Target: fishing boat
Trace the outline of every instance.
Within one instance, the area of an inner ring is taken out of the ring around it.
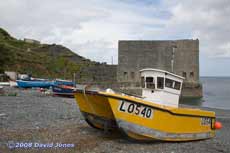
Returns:
[[[87,86],[80,86],[78,85],[76,89],[74,91],[74,96],[79,106],[81,112],[84,117],[86,122],[92,127],[97,129],[106,130],[112,130],[117,129],[117,126],[116,121],[111,108],[107,97],[103,95],[99,94],[99,93],[98,89],[92,89],[91,86],[85,85]],[[111,92],[110,89],[107,91]]]
[[[16,80],[18,87],[23,88],[30,88],[35,87],[46,88],[50,88],[52,86],[65,85],[70,86],[74,86],[74,83],[72,81],[68,80],[54,79],[56,80],[52,81],[47,79],[38,78],[34,78],[30,77],[31,78],[27,78],[23,80]]]
[[[52,85],[52,89],[53,95],[55,95],[67,97],[74,97],[73,90],[76,89],[72,86],[62,85]]]
[[[61,85],[74,86],[74,82],[70,80],[56,79],[54,81],[54,85]]]
[[[23,88],[30,88],[35,87],[46,88],[50,88],[48,87],[52,86],[53,82],[51,81],[46,81],[48,80],[43,81],[39,80],[27,80],[29,81],[23,80],[16,80],[18,87]]]
[[[142,96],[140,97],[127,95],[122,93],[117,93],[111,90],[104,91],[96,90],[90,90],[86,88],[75,90],[75,97],[80,109],[88,123],[92,126],[100,129],[107,128],[117,128],[124,134],[132,139],[139,140],[151,140],[174,141],[186,141],[206,139],[211,138],[215,136],[215,130],[221,128],[221,123],[216,121],[215,112],[189,108],[183,108],[179,107],[179,99],[181,92],[183,80],[184,78],[175,74],[163,70],[147,68],[140,71],[141,77]],[[113,126],[109,125],[112,121]]]

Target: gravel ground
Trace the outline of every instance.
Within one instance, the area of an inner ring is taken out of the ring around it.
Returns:
[[[178,143],[160,142],[143,143],[126,140],[119,132],[104,133],[103,131],[99,131],[88,126],[81,115],[74,99],[49,96],[34,89],[25,90],[12,88],[5,88],[6,93],[11,93],[10,96],[0,96],[0,153],[15,152],[26,152],[30,153],[39,152],[46,152],[50,153],[55,152],[59,153],[64,152],[68,153],[75,152],[82,152],[105,153],[115,152],[120,153],[152,153],[150,152],[159,153],[202,153],[206,152],[215,153],[230,153],[230,110],[224,110],[204,108],[208,110],[212,110],[216,112],[218,121],[222,122],[223,127],[219,132],[218,130],[215,138],[201,141],[185,142]],[[30,142],[33,146],[36,144],[51,144],[56,145],[56,143],[69,144],[68,147],[45,147],[30,147]],[[24,144],[21,147],[15,148],[18,144],[17,143]],[[12,93],[17,93],[17,96],[12,96]]]

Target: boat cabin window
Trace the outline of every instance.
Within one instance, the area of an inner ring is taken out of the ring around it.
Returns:
[[[173,80],[166,78],[165,82],[165,86],[169,88],[173,88]]]
[[[180,82],[176,81],[175,82],[174,89],[179,90],[180,90],[181,84]]]
[[[164,78],[162,77],[157,77],[157,88],[159,89],[163,89],[164,87]]]
[[[152,77],[146,77],[146,88],[153,89],[155,89],[155,85],[154,78]]]
[[[165,83],[165,85],[166,87],[178,90],[180,90],[181,84],[180,82],[176,81],[166,78]]]

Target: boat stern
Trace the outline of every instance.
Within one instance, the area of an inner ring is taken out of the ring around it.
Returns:
[[[107,97],[101,95],[96,91],[74,90],[74,96],[77,103],[81,112],[85,119],[88,124],[93,127],[99,129],[109,130],[116,129],[117,127],[115,119],[109,104],[108,99]]]

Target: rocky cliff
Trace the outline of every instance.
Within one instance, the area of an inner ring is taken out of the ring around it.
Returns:
[[[80,56],[69,49],[61,45],[51,44],[46,44],[32,43],[26,42],[22,40],[19,40],[11,36],[8,32],[1,28],[0,29],[0,73],[5,70],[10,71],[15,71],[20,73],[24,73],[31,74],[35,77],[56,78],[71,79],[74,73],[78,72],[79,70],[89,66],[95,65],[100,63],[92,61],[81,56]]]

